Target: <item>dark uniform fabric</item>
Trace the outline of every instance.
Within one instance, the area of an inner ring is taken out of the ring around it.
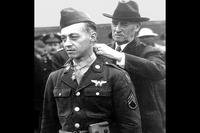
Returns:
[[[42,106],[44,94],[45,85],[48,77],[51,72],[59,69],[63,66],[66,61],[66,59],[68,59],[67,53],[63,50],[61,50],[56,53],[51,55],[51,59],[47,56],[45,55],[41,58],[40,59],[35,56],[34,57],[34,91],[34,101],[36,110],[41,110],[42,108]]]
[[[64,63],[65,64],[69,57],[68,56],[65,50],[63,49],[57,52],[52,56],[52,62],[53,60],[52,65],[52,66],[54,70],[57,70],[63,67]]]
[[[38,104],[36,104],[36,107],[37,105],[40,110],[42,106],[43,93],[45,88],[46,81],[49,75],[53,70],[52,64],[52,60],[45,56],[44,57],[40,59],[36,57],[34,57],[34,71],[35,69],[34,75],[35,95],[34,94],[35,100],[36,100]]]
[[[73,71],[69,62],[66,67],[51,73],[48,79],[45,90],[45,95],[43,109],[43,115],[41,133],[57,133],[59,129],[72,132],[77,131],[88,130],[89,125],[105,121],[109,122],[111,133],[141,133],[141,125],[139,109],[135,95],[134,87],[129,77],[126,72],[113,65],[106,62],[99,57],[95,61],[84,75],[79,85],[71,78]]]
[[[165,61],[163,53],[159,50],[150,46],[148,46],[143,43],[141,43],[136,37],[136,39],[127,45],[122,52],[126,53],[125,54],[125,68],[124,68],[129,74],[134,85],[136,89],[135,91],[137,96],[138,102],[140,108],[140,112],[142,120],[142,127],[143,133],[161,133],[165,132]],[[111,47],[114,48],[114,43],[110,44],[107,44]]]
[[[51,72],[61,67],[59,67],[54,65],[54,64],[59,65],[62,60],[63,57],[57,57],[58,54],[56,54],[53,52],[55,49],[55,48],[50,51],[45,51],[47,50],[45,46],[46,45],[50,45],[50,47],[52,43],[60,43],[61,41],[60,36],[56,35],[58,34],[51,33],[44,36],[42,35],[37,36],[39,37],[35,37],[35,46],[34,65],[34,94],[33,98],[34,106],[34,127],[37,132],[39,132],[40,127],[41,123],[40,124],[41,120],[42,104],[43,102],[45,85],[48,77]]]
[[[40,59],[35,56],[34,57],[34,94],[33,98],[34,102],[34,119],[34,125],[37,130],[39,130],[40,120],[42,109],[43,97],[46,81],[51,71],[52,71],[51,60],[46,57],[45,57],[42,59]]]

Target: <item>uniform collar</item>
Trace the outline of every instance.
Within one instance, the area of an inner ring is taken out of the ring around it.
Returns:
[[[89,67],[96,59],[97,58],[95,54],[93,53],[92,55],[87,58],[87,59],[82,61],[78,63],[74,62],[74,59],[73,62],[73,66],[77,69],[81,69],[87,66]]]
[[[92,84],[91,80],[98,80],[102,78],[103,76],[102,71],[103,73],[103,59],[100,59],[102,58],[98,56],[94,62],[92,64],[88,70],[84,75],[82,78],[82,80],[78,88],[77,87],[77,86],[74,81],[73,81],[71,77],[73,72],[73,70],[71,68],[72,60],[68,60],[67,62],[69,63],[66,64],[64,69],[65,69],[64,75],[62,77],[62,81],[66,82],[64,83],[66,84],[72,88],[76,89],[76,91],[78,91],[86,87],[91,84]]]

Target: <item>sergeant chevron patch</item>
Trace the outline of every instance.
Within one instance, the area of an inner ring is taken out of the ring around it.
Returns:
[[[136,99],[132,92],[131,92],[128,98],[128,107],[131,109],[136,109],[137,106]]]

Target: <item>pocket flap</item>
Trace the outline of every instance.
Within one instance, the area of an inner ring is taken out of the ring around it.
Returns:
[[[109,88],[100,88],[96,87],[92,88],[93,87],[89,88],[88,88],[84,90],[84,95],[87,96],[111,96],[111,89]]]
[[[58,87],[54,88],[53,93],[55,98],[56,97],[69,97],[71,93],[71,89],[67,89],[57,88]]]

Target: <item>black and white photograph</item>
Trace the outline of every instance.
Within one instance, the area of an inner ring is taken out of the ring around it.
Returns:
[[[33,127],[34,125],[33,133],[166,133],[166,44],[166,0],[34,0],[34,70],[33,112]]]

